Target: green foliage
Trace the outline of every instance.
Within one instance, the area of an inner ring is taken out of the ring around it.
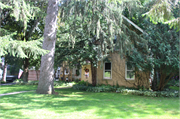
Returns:
[[[80,85],[73,85],[73,89],[85,91],[88,89],[88,86]]]
[[[90,87],[85,91],[92,92],[115,92],[116,91],[116,87],[113,87],[109,85],[101,85],[103,86],[94,87]]]
[[[63,81],[54,81],[54,86],[61,86],[65,83]]]
[[[9,54],[15,57],[23,58],[32,57],[32,55],[35,60],[39,55],[44,55],[48,53],[48,51],[46,51],[41,48],[42,42],[42,34],[41,30],[42,30],[39,24],[41,23],[40,20],[43,20],[44,14],[44,8],[40,6],[43,4],[45,5],[46,1],[40,1],[42,2],[19,0],[14,0],[12,1],[4,1],[0,2],[1,6],[1,17],[2,21],[0,33],[0,40],[1,44],[0,49],[0,56],[3,56]]]
[[[86,86],[85,84],[81,85],[76,85],[78,84],[74,85],[73,84],[73,89],[86,91],[91,92],[115,92],[124,94],[128,95],[127,94],[143,96],[152,97],[177,97],[179,96],[179,92],[175,90],[159,91],[143,90],[137,90],[133,88],[120,87],[116,87],[108,85],[103,85],[94,87],[90,86]]]
[[[81,80],[78,79],[73,80],[77,83]]]
[[[152,73],[153,68],[156,73],[158,72],[160,75],[158,85],[158,89],[152,89],[155,90],[163,90],[164,87],[167,83],[174,75],[178,73],[179,65],[178,66],[179,58],[179,39],[178,34],[175,29],[172,29],[167,25],[159,23],[160,24],[155,25],[149,22],[148,20],[144,19],[143,21],[142,19],[142,24],[143,28],[147,34],[144,34],[144,38],[147,39],[147,44],[139,42],[135,42],[135,47],[132,49],[130,54],[127,54],[127,58],[131,64],[139,70],[146,72],[151,72],[152,75]],[[148,50],[144,50],[146,46],[148,46]],[[155,78],[157,77],[152,77]]]
[[[179,31],[180,29],[180,16],[179,12],[178,15],[177,17],[175,12],[174,14],[174,10],[177,9],[178,9],[178,13],[180,8],[180,2],[177,0],[178,1],[170,0],[153,0],[151,1],[145,2],[146,6],[148,6],[152,4],[152,5],[149,11],[144,14],[143,13],[143,17],[145,14],[149,19],[150,17],[150,22],[151,20],[154,24],[161,23],[169,24],[171,28],[172,27],[173,27]]]
[[[26,30],[28,26],[27,24],[30,20],[31,19],[38,18],[36,17],[44,16],[44,14],[41,7],[41,10],[40,7],[37,5],[42,5],[43,3],[47,3],[47,1],[44,1],[44,0],[40,2],[39,0],[39,2],[31,0],[27,1],[28,0],[18,0],[4,1],[4,0],[0,2],[0,8],[1,10],[8,9],[10,12],[10,16],[15,18],[15,21],[21,21],[24,27],[24,30]],[[1,16],[2,18],[7,17],[4,14]]]
[[[179,86],[179,80],[178,80],[173,79],[169,81],[167,85],[172,86],[180,87]]]
[[[34,56],[34,58],[37,58],[37,56],[42,55],[44,55],[48,53],[50,51],[44,50],[41,48],[39,47],[43,44],[41,44],[42,38],[38,40],[32,41],[26,41],[28,42],[20,41],[12,40],[10,36],[11,35],[7,35],[7,36],[0,37],[0,41],[2,44],[0,47],[1,48],[0,52],[0,56],[2,56],[9,53],[11,55],[15,57],[24,58],[32,56]]]
[[[177,86],[170,86],[169,89],[178,90],[179,92],[179,85]]]
[[[91,62],[95,68],[97,66],[97,62],[104,59],[107,55],[107,54],[115,49],[119,49],[121,55],[132,47],[132,43],[137,39],[141,39],[135,32],[129,29],[129,24],[127,20],[122,15],[123,10],[128,8],[129,12],[133,8],[137,7],[137,1],[127,1],[125,0],[121,1],[121,5],[118,1],[112,2],[108,2],[108,0],[103,1],[95,0],[89,0],[87,1],[76,1],[64,2],[60,7],[60,13],[59,17],[61,18],[61,23],[58,25],[60,26],[57,34],[59,39],[58,41],[59,43],[56,48],[55,61],[60,60],[58,59],[64,60],[68,60],[70,65],[71,64],[75,65],[78,64],[82,65],[86,63],[85,61],[91,61]],[[116,44],[113,43],[116,39]],[[125,21],[125,23],[122,22]]]
[[[2,84],[5,84],[7,82],[3,81],[0,80],[1,85]]]
[[[125,94],[140,95],[141,96],[156,97],[179,97],[179,95],[178,91],[145,91],[139,90],[125,89],[118,88],[116,92],[119,92]]]

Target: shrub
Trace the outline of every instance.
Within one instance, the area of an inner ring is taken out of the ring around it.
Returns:
[[[73,89],[86,91],[88,88],[88,86],[80,85],[73,85]]]
[[[179,91],[158,91],[144,90],[140,89],[142,90],[137,90],[133,88],[129,89],[124,87],[120,87],[118,88],[114,86],[106,85],[102,85],[94,87],[90,86],[82,85],[74,85],[73,88],[74,89],[86,91],[91,92],[113,92],[117,91],[115,92],[125,94],[137,95],[141,96],[154,97],[178,97],[179,95]],[[83,84],[82,82],[81,84]]]
[[[54,86],[61,86],[65,83],[63,81],[54,81]]]
[[[81,80],[78,79],[73,80],[77,83]]]
[[[164,87],[167,88],[167,86],[175,86],[179,87],[179,80],[172,79],[172,80],[168,82],[168,84]]]
[[[21,79],[17,79],[12,82],[14,83],[20,83],[24,81]]]
[[[1,81],[0,83],[3,84],[7,83],[5,81]]]
[[[117,92],[125,94],[140,95],[141,96],[156,97],[178,97],[179,95],[179,91],[153,91],[155,92],[151,91],[147,91],[149,90],[144,91],[142,90],[136,90],[126,89],[118,88],[116,92]]]

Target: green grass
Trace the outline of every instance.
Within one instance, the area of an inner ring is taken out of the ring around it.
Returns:
[[[70,89],[55,89],[60,94],[56,95],[43,95],[37,94],[33,91],[24,93],[0,97],[1,98],[0,105],[0,118],[3,119],[69,119],[73,118],[74,119],[132,119],[130,118],[137,119],[175,119],[180,117],[180,107],[179,103],[180,103],[178,98],[167,98],[147,97],[131,95],[123,95],[119,93],[98,93],[86,92]],[[10,86],[2,86],[1,89],[5,88]],[[20,86],[16,88],[23,87],[25,86]]]
[[[37,85],[1,85],[0,88],[0,94],[9,93],[11,92],[24,91],[36,90],[37,89]],[[59,86],[54,86],[54,88],[64,88],[72,86],[74,83],[69,83],[65,84],[67,83],[63,83]]]
[[[22,91],[36,90],[37,89],[37,85],[8,85],[4,86],[6,85],[1,85],[0,88],[0,94],[13,92]]]
[[[179,90],[179,87],[175,86],[171,86],[169,87],[170,89]]]

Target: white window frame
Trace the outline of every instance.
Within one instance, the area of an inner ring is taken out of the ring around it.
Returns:
[[[103,75],[103,79],[107,79],[112,79],[112,62],[104,62]],[[111,70],[105,70],[105,63],[111,63]],[[110,78],[109,77],[105,77],[105,71],[111,71],[111,75]]]
[[[134,74],[134,78],[127,78],[127,72],[129,71],[133,71],[134,72],[134,68],[133,66],[133,70],[128,70],[127,67],[127,63],[126,61],[125,72],[125,76],[126,80],[135,80],[135,74]]]

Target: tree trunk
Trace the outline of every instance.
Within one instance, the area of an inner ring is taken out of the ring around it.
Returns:
[[[48,0],[48,6],[47,10],[46,23],[44,31],[44,38],[43,45],[43,49],[51,51],[49,53],[43,56],[42,56],[41,60],[41,64],[39,80],[38,87],[36,91],[37,93],[44,94],[55,94],[53,83],[54,75],[54,55],[55,51],[56,35],[56,29],[58,11],[58,7],[59,3],[58,0]]]
[[[64,63],[63,61],[63,81],[65,81],[65,72],[64,74],[65,70]]]
[[[72,80],[72,69],[69,68],[68,81],[71,82]]]
[[[39,79],[38,74],[38,70],[35,70],[36,72],[37,81]]]
[[[92,85],[95,86],[96,86],[96,79],[97,75],[96,77],[97,73],[97,68],[93,66],[92,62],[91,64],[91,68],[92,78]]]
[[[164,74],[161,74],[160,83],[158,87],[158,90],[163,91],[164,88],[168,82],[170,81],[170,79],[172,78],[172,76],[174,76],[175,73],[171,73],[171,74],[169,74],[168,76],[167,75],[165,72]],[[168,77],[168,78],[167,77]],[[167,78],[167,79],[166,79]]]
[[[6,82],[7,69],[7,63],[5,61],[4,65],[3,74],[2,81],[5,82]]]
[[[24,63],[24,67],[23,74],[22,78],[23,82],[28,82],[28,71],[29,63],[29,59],[27,58],[25,58]]]
[[[157,91],[157,73],[155,68],[154,70],[154,74],[152,84],[152,90]]]

